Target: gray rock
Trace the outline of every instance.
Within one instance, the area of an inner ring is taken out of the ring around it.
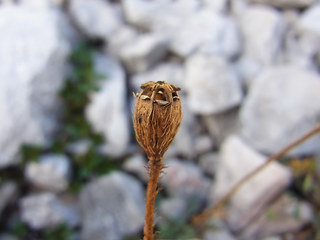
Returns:
[[[214,145],[214,143],[212,139],[209,135],[199,135],[201,136],[197,136],[194,141],[194,150],[196,155],[198,155],[202,154],[206,152],[208,152],[213,149]]]
[[[83,189],[80,195],[81,208],[83,213],[82,236],[83,240],[91,239],[100,240],[105,239],[120,240],[124,235],[136,233],[142,229],[144,221],[144,195],[142,187],[140,183],[132,177],[120,172],[116,172],[102,177],[86,185]]]
[[[126,89],[125,74],[121,65],[114,59],[106,55],[98,54],[95,57],[95,67],[97,72],[102,74],[106,77],[101,81],[102,85],[100,90],[91,95],[91,101],[86,110],[86,117],[92,125],[95,131],[103,134],[106,140],[106,144],[104,148],[105,153],[115,156],[121,155],[125,153],[129,140],[129,132],[126,97]]]
[[[212,176],[214,176],[216,172],[217,167],[219,160],[219,156],[217,152],[209,152],[204,154],[199,157],[199,165],[205,173],[209,174]]]
[[[166,4],[165,1],[157,1],[135,0],[125,0],[123,1],[122,2],[122,6],[124,11],[124,15],[126,19],[127,22],[139,28],[141,28],[147,30],[151,30],[151,26],[154,20],[155,14],[159,14],[159,12],[163,11],[163,6],[167,5]]]
[[[283,166],[275,162],[270,164],[253,178],[248,181],[231,197],[227,212],[227,220],[231,230],[237,232],[242,230],[259,214],[265,209],[269,201],[273,199],[287,187],[291,179],[291,175],[289,170]],[[230,136],[223,144],[221,148],[220,157],[218,167],[216,170],[216,181],[212,188],[211,197],[211,203],[215,203],[220,199],[238,182],[249,173],[265,162],[266,158],[248,146],[237,136]]]
[[[318,4],[312,7],[311,7],[301,14],[300,18],[295,23],[294,27],[296,38],[295,37],[296,42],[294,50],[296,50],[296,59],[302,58],[303,60],[308,61],[309,65],[314,64],[314,59],[316,55],[320,50],[320,28],[317,23],[320,19],[320,5]],[[315,65],[315,70],[317,67]]]
[[[186,17],[178,28],[173,31],[171,47],[172,51],[182,57],[186,57],[198,50],[201,52],[219,55],[228,58],[236,57],[241,52],[242,45],[238,28],[233,19],[229,18],[224,15],[212,12],[209,8],[194,12],[192,15]]]
[[[186,57],[198,49],[204,51],[222,55],[228,57],[233,57],[237,55],[241,49],[241,40],[237,26],[233,20],[217,12],[225,7],[225,1],[214,1],[214,3],[207,2],[205,7],[202,7],[200,1],[192,0],[185,1],[180,0],[172,2],[167,0],[159,1],[131,0],[124,0],[123,4],[125,15],[128,22],[144,29],[151,30],[167,37],[171,43],[170,45],[172,51],[182,57]]]
[[[304,12],[299,20],[297,28],[302,32],[305,33],[312,33],[319,36],[320,38],[320,27],[318,23],[317,25],[317,22],[320,18],[320,5],[318,4],[314,5],[316,6],[311,7]]]
[[[310,6],[317,0],[249,0],[249,2],[254,3],[258,3],[273,6],[279,8],[305,8]]]
[[[166,55],[168,47],[168,43],[167,39],[161,36],[160,34],[147,33],[138,36],[132,41],[124,45],[119,51],[119,57],[123,62],[126,67],[130,73],[137,73],[145,71],[149,69],[159,62],[162,58]]]
[[[59,104],[57,93],[62,86],[65,74],[66,59],[69,49],[69,47],[59,28],[58,14],[48,6],[37,7],[20,5],[4,4],[0,9],[0,17],[1,21],[0,30],[0,61],[1,66],[0,71],[0,114],[1,118],[0,127],[1,134],[0,139],[0,168],[16,163],[19,159],[17,156],[19,147],[23,143],[42,145],[49,142],[52,134],[57,128],[57,121],[58,113],[61,108]]]
[[[137,176],[145,182],[147,182],[148,178],[148,171],[146,167],[147,166],[147,162],[146,158],[142,155],[141,154],[137,154],[128,158],[125,162],[123,166],[124,170],[128,171],[128,172],[136,174]]]
[[[229,135],[237,133],[239,130],[240,125],[239,120],[239,108],[237,107],[220,113],[202,116],[201,119],[202,119],[204,124],[208,130],[210,135],[213,139],[213,141],[220,145]]]
[[[192,159],[195,155],[195,151],[194,140],[195,134],[194,129],[196,126],[195,116],[190,112],[190,110],[184,101],[182,101],[183,116],[183,120],[181,124],[178,132],[173,142],[171,147],[169,149],[171,148],[175,150],[175,152],[174,156],[180,155],[189,159]],[[165,154],[166,158],[168,158],[168,154]],[[179,96],[183,99],[185,97],[181,96]]]
[[[18,240],[18,238],[12,235],[6,234],[5,233],[0,235],[0,240]]]
[[[187,204],[187,203],[184,199],[176,197],[177,198],[173,198],[163,199],[160,203],[159,207],[160,215],[170,220],[176,221],[180,221],[186,218]]]
[[[305,70],[292,67],[281,67],[277,68],[272,68],[265,71],[258,76],[249,92],[240,112],[241,128],[241,134],[245,140],[249,142],[253,147],[265,153],[272,154],[278,151],[304,134],[318,124],[320,113],[320,107],[318,103],[320,102],[320,79],[318,75]],[[312,154],[319,151],[318,144],[320,140],[320,136],[316,136],[290,151],[288,155]]]
[[[188,94],[187,102],[191,111],[197,114],[207,114],[218,113],[229,109],[241,103],[243,95],[240,82],[237,75],[233,69],[224,58],[209,54],[197,54],[187,59],[186,66],[186,72],[185,87]]]
[[[153,68],[147,71],[133,75],[132,79],[131,77],[131,82],[133,86],[136,91],[140,91],[140,86],[144,83],[150,81],[157,81],[162,80],[176,85],[183,89],[184,83],[184,69],[182,65],[182,64],[174,62],[164,62],[166,63],[161,63]]]
[[[313,212],[312,208],[309,203],[305,202],[301,202],[289,195],[283,195],[277,200],[262,214],[248,227],[241,234],[242,237],[246,239],[258,239],[284,233],[295,233],[308,224],[312,221],[313,217]]]
[[[13,182],[5,182],[0,185],[0,218],[1,220],[3,210],[5,209],[7,205],[14,201],[16,197],[18,192],[17,185]]]
[[[21,220],[25,222],[30,227],[33,229],[38,230],[49,227],[53,227],[63,223],[67,224],[71,227],[77,226],[80,221],[80,214],[77,206],[72,203],[63,202],[62,200],[58,199],[56,195],[49,193],[44,192],[30,195],[22,198],[20,201]]]
[[[67,151],[72,154],[78,156],[80,156],[86,154],[89,150],[92,145],[92,142],[88,139],[81,139],[79,140],[78,140],[69,144],[67,147]]]
[[[25,175],[27,180],[37,187],[45,190],[59,192],[63,191],[67,189],[69,183],[69,179],[71,172],[71,168],[69,159],[63,155],[58,155],[50,154],[41,157],[39,162],[34,162],[28,163],[25,169]]]
[[[204,240],[235,240],[238,238],[236,238],[228,232],[223,230],[209,230],[211,231],[206,231],[204,238]]]
[[[279,12],[273,8],[265,6],[253,6],[247,8],[242,13],[240,17],[240,22],[241,30],[243,34],[244,42],[244,55],[253,61],[256,61],[260,64],[264,65],[268,65],[275,64],[283,42],[283,38],[285,33],[285,22],[283,17],[280,12]],[[260,32],[262,34],[256,34]],[[263,29],[263,32],[260,30]]]
[[[160,181],[168,192],[171,197],[178,197],[183,199],[188,202],[189,200],[193,200],[198,204],[203,200],[207,199],[210,182],[207,178],[205,178],[200,168],[196,165],[192,163],[178,160],[176,159],[165,160],[166,169],[165,167],[165,173],[160,179]]]
[[[206,6],[207,7],[214,11],[223,13],[227,12],[228,8],[228,5],[229,1],[227,0],[217,0],[213,1],[209,0],[203,0],[203,2]]]
[[[114,33],[123,23],[123,22],[119,6],[112,4],[107,1],[101,0],[89,0],[91,1],[83,0],[71,0],[69,9],[70,14],[81,30],[91,38],[102,38],[104,39],[112,37]]]

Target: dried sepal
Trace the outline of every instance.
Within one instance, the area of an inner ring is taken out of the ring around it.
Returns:
[[[134,117],[133,117],[136,136],[138,142],[145,151],[149,159],[162,159],[163,155],[169,147],[177,132],[182,119],[181,104],[178,92],[180,88],[172,84],[162,81],[154,82],[150,81],[141,85],[142,92],[136,94],[137,100],[135,107]]]

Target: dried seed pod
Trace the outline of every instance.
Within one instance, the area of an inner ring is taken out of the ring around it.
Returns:
[[[151,81],[141,85],[142,92],[136,94],[137,98],[133,120],[134,122],[134,127],[138,143],[142,146],[150,160],[157,160],[162,159],[163,155],[169,147],[177,132],[181,122],[182,118],[181,105],[178,93],[180,88],[172,84],[161,81],[155,82]]]

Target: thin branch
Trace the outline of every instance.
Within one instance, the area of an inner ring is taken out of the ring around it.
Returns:
[[[231,197],[233,195],[237,192],[242,185],[248,181],[257,174],[269,165],[269,164],[282,157],[288,152],[294,148],[310,138],[316,134],[320,132],[320,124],[317,125],[317,126],[296,140],[290,144],[288,145],[278,152],[270,156],[265,163],[255,169],[248,174],[244,177],[227,192],[227,194],[220,199],[215,205],[198,215],[193,218],[193,223],[197,223],[205,221],[210,217],[214,215],[217,209],[221,209],[223,206]]]

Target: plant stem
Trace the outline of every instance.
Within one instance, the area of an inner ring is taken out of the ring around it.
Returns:
[[[257,174],[272,162],[280,158],[295,147],[307,140],[314,135],[320,132],[320,124],[317,125],[317,126],[299,138],[282,149],[278,152],[270,156],[265,163],[255,169],[245,176],[228,191],[227,194],[222,197],[215,205],[198,215],[193,218],[193,222],[196,223],[202,222],[206,220],[214,214],[217,210],[221,209],[226,202],[231,198],[234,193],[238,191],[241,186]]]
[[[161,159],[157,160],[151,159],[150,158],[148,163],[149,171],[149,178],[147,187],[146,202],[145,222],[144,231],[144,236],[143,240],[154,240],[154,220],[153,222],[154,214],[154,207],[156,196],[158,192],[157,185],[158,187],[158,180],[160,175],[163,168],[163,164]]]

